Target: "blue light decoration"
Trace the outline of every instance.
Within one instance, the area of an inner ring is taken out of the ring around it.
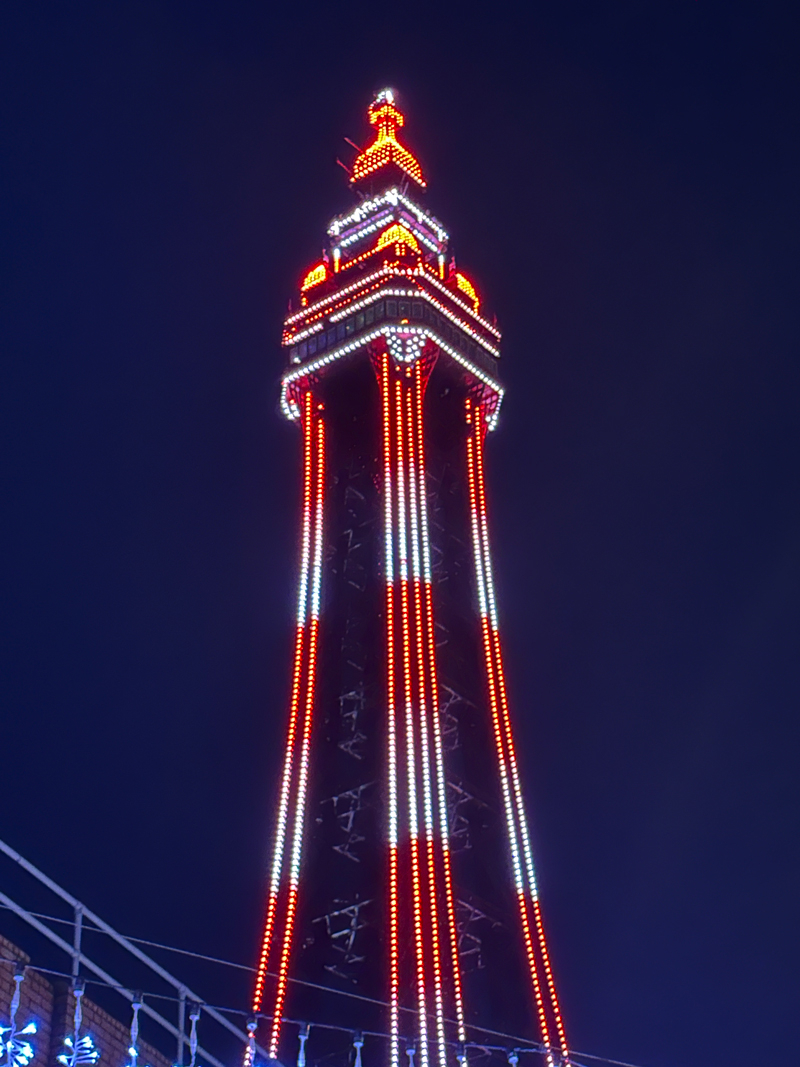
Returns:
[[[96,1064],[100,1056],[100,1052],[94,1044],[92,1037],[87,1034],[75,1041],[71,1036],[64,1037],[64,1043],[68,1051],[59,1055],[56,1060],[65,1067],[76,1067],[83,1064]]]
[[[58,1063],[65,1067],[78,1067],[85,1064],[96,1064],[100,1057],[100,1051],[95,1045],[92,1037],[88,1034],[81,1036],[82,1010],[81,1002],[85,989],[83,980],[77,980],[74,989],[75,1003],[73,1035],[65,1035],[64,1042],[67,1051],[62,1053],[56,1057]]]
[[[20,1001],[20,987],[24,977],[24,965],[17,965],[14,977],[15,987],[10,1006],[10,1019],[8,1027],[0,1025],[0,1047],[5,1067],[28,1067],[35,1055],[35,1049],[31,1042],[24,1039],[36,1033],[38,1028],[33,1020],[17,1031],[16,1017]]]
[[[189,1067],[198,1067],[196,1060],[198,1044],[197,1029],[197,1024],[200,1017],[200,1004],[192,1004],[190,1007],[190,1018],[191,1024],[189,1044],[190,1052],[190,1063]]]
[[[143,996],[139,991],[133,995],[132,1005],[133,1013],[130,1031],[130,1041],[128,1051],[129,1059],[125,1067],[140,1067],[138,1062],[140,1051],[138,1046],[139,1026],[138,1016],[143,1004]]]

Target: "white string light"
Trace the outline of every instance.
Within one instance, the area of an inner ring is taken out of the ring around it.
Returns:
[[[396,206],[401,203],[407,210],[413,214],[419,223],[428,227],[431,232],[435,234],[440,244],[449,241],[449,236],[440,223],[397,189],[393,188],[378,197],[363,202],[349,214],[335,218],[328,227],[328,236],[338,237],[347,227],[360,222],[368,217],[385,204]]]
[[[298,419],[300,412],[296,402],[289,397],[289,390],[293,383],[315,373],[331,363],[346,356],[380,337],[385,338],[388,344],[391,337],[407,335],[428,338],[489,389],[495,396],[494,407],[486,423],[490,430],[495,428],[504,390],[498,382],[447,342],[443,340],[433,328],[427,326],[417,327],[402,325],[381,325],[353,340],[330,351],[325,355],[286,372],[283,377],[280,402],[283,413],[291,421]]]

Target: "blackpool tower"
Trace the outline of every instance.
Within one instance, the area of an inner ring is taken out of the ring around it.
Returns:
[[[457,268],[444,226],[419,202],[427,184],[419,163],[402,139],[404,116],[391,91],[385,89],[368,107],[371,137],[349,170],[355,204],[331,222],[321,260],[306,272],[282,331],[287,364],[281,383],[281,410],[301,429],[302,474],[297,615],[284,750],[275,803],[263,938],[254,993],[250,1061],[262,1050],[279,1062],[428,1067],[512,1060],[522,1048],[552,1066],[570,1061],[543,924],[506,686],[492,570],[484,471],[484,441],[496,424],[503,394],[498,374],[501,335],[469,277]]]

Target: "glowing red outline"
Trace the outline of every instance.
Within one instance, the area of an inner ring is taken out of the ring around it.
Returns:
[[[553,1057],[545,1007],[540,984],[522,877],[522,870],[519,858],[519,842],[508,778],[508,771],[501,719],[497,696],[497,682],[488,614],[485,609],[486,599],[485,579],[480,561],[483,557],[483,550],[478,502],[476,440],[481,430],[479,408],[468,398],[466,402],[467,421],[471,429],[467,436],[467,462],[471,518],[476,559],[476,579],[482,588],[480,617],[493,728],[508,828],[509,840],[515,872],[515,884],[523,936],[542,1038],[548,1064],[552,1067]]]
[[[390,1067],[397,1067],[399,1060],[399,942],[398,875],[397,738],[395,696],[395,652],[394,607],[395,588],[394,577],[393,493],[390,398],[391,386],[388,353],[384,352],[380,358],[380,371],[384,481],[384,533],[386,588],[387,722],[387,741],[389,804],[389,900],[390,924]]]
[[[490,632],[500,703],[500,707],[507,758],[514,789],[516,807],[527,871],[529,892],[541,959],[545,972],[552,1011],[561,1047],[560,1051],[563,1062],[569,1064],[569,1052],[546,941],[530,851],[528,832],[508,704],[499,629],[494,619]],[[486,429],[482,408],[476,407],[475,443],[479,518],[484,557],[486,561],[486,578],[490,586],[490,600],[494,602],[490,561],[483,453]]]
[[[457,931],[450,859],[442,745],[439,711],[438,678],[436,661],[434,619],[429,561],[427,557],[429,537],[425,482],[426,476],[423,406],[425,382],[421,360],[414,366],[414,380],[418,476],[418,488],[420,495],[420,523],[425,563],[423,577],[425,624],[424,633],[427,649],[431,696],[432,730],[434,741],[441,845],[446,905],[458,1038],[462,1042],[466,1041]]]
[[[321,578],[324,496],[325,446],[325,428],[323,418],[316,414],[316,467],[314,475],[313,539],[314,543],[313,567],[310,591],[311,603],[306,680],[306,694],[295,808],[289,886],[282,948],[273,1010],[269,1052],[271,1058],[277,1058],[288,977],[288,970],[296,915],[309,766],[310,748],[314,706],[319,622],[319,589]]]
[[[276,915],[285,845],[285,836],[292,780],[303,661],[303,650],[307,627],[308,579],[310,556],[312,480],[312,440],[311,393],[306,391],[302,401],[303,411],[302,427],[303,437],[303,471],[301,555],[298,600],[298,614],[296,630],[289,718],[274,847],[269,896],[260,956],[251,1010],[257,1015],[261,1007]]]

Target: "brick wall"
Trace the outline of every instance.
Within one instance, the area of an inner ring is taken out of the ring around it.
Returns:
[[[51,979],[27,966],[21,989],[21,998],[17,1018],[17,1026],[23,1026],[33,1019],[39,1028],[32,1040],[36,1055],[30,1067],[57,1067],[56,1058],[63,1050],[64,1035],[72,1032],[75,999],[67,981]],[[82,1034],[89,1032],[101,1054],[98,1067],[124,1067],[128,1060],[130,1013],[124,1023],[114,1018],[84,995],[82,1002],[83,1012]],[[28,964],[29,957],[9,941],[0,935],[0,1023],[7,1026],[10,1002],[14,991],[14,968],[17,961]],[[171,1067],[171,1061],[150,1045],[140,1040],[139,1063],[144,1067]]]
[[[38,972],[27,969],[21,987],[21,997],[17,1017],[17,1025],[21,1028],[33,1019],[37,1024],[38,1030],[32,1039],[36,1055],[30,1067],[52,1067],[55,1058],[51,1057],[54,993],[51,982]],[[0,935],[0,1023],[8,1025],[10,1004],[15,988],[14,975],[16,962],[29,963],[29,957],[9,941]]]

